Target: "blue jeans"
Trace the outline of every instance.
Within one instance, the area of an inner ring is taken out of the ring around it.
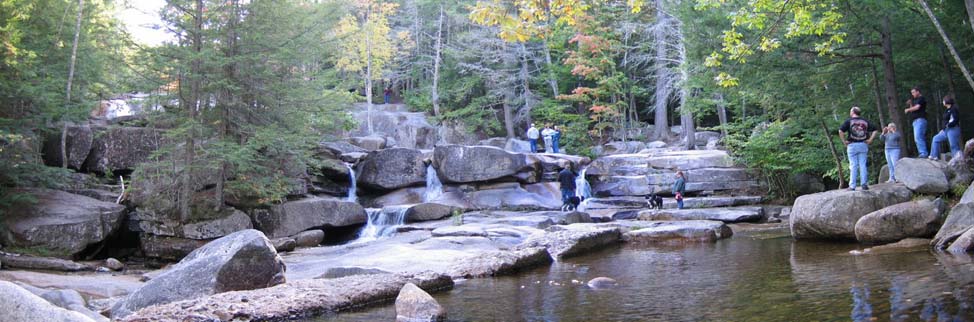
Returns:
[[[560,138],[558,137],[552,137],[552,141],[553,151],[555,153],[559,153],[559,142]]]
[[[897,161],[900,157],[900,148],[887,148],[885,151],[885,157],[887,162],[890,180],[895,180],[895,166]]]
[[[530,147],[532,153],[536,153],[537,151],[537,139],[529,139]]]
[[[575,195],[574,193],[574,189],[567,189],[561,188],[562,200],[563,203],[567,203],[568,200]]]
[[[847,152],[850,163],[850,180],[849,187],[853,189],[857,187],[855,180],[858,171],[861,185],[866,186],[868,177],[867,166],[868,145],[864,142],[855,142],[849,144],[847,147]]]
[[[918,151],[918,158],[924,158],[928,156],[928,148],[925,140],[925,136],[927,128],[927,122],[925,118],[920,118],[913,120],[912,124],[914,133],[914,137]]]
[[[932,143],[931,156],[939,159],[939,149],[944,140],[949,142],[951,153],[951,158],[961,151],[960,145],[961,139],[961,131],[959,125],[951,128],[946,128],[933,137]]]
[[[683,199],[677,199],[677,208],[679,209],[683,209],[684,207]]]
[[[385,94],[384,97],[384,103],[387,104],[388,104],[390,100],[390,96],[389,94]]]

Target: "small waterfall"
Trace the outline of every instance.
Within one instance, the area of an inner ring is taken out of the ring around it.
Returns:
[[[399,207],[373,208],[366,209],[368,216],[366,225],[360,233],[357,242],[366,242],[393,235],[396,231],[398,227],[404,225],[405,215],[409,208],[408,206],[397,206]]]
[[[354,170],[351,164],[345,163],[346,168],[349,170],[350,182],[350,186],[348,190],[348,194],[346,200],[352,202],[357,202],[357,196],[356,192],[357,188],[356,175]]]
[[[584,199],[578,207],[577,211],[584,211],[585,207],[588,203],[592,195],[592,191],[591,186],[587,180],[586,175],[587,167],[582,168],[577,177],[575,182],[576,186],[575,195],[580,197],[584,197]]]
[[[424,202],[430,202],[435,200],[439,198],[443,193],[443,189],[441,181],[438,178],[437,173],[434,167],[430,164],[427,168],[426,179],[426,189],[424,197]]]

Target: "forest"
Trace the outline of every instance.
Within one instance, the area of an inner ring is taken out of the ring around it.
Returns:
[[[196,209],[231,199],[267,204],[281,200],[290,190],[287,172],[289,163],[311,163],[316,144],[356,125],[345,109],[353,103],[382,104],[388,91],[392,101],[484,137],[523,138],[529,123],[563,125],[563,144],[572,154],[591,155],[591,147],[610,141],[673,141],[692,136],[695,130],[719,131],[725,145],[741,163],[762,173],[775,197],[796,197],[792,176],[824,177],[831,188],[840,186],[842,171],[849,167],[836,132],[851,106],[861,106],[866,118],[878,124],[896,123],[906,134],[911,131],[904,112],[911,87],[921,88],[929,103],[930,135],[943,127],[941,97],[956,96],[963,124],[972,124],[965,110],[974,103],[974,85],[967,67],[974,61],[974,0],[660,0],[650,1],[530,0],[494,1],[368,0],[168,0],[158,14],[173,39],[156,47],[136,42],[115,15],[128,2],[105,0],[0,0],[0,210],[31,197],[16,190],[25,187],[56,187],[70,181],[67,159],[58,167],[44,165],[35,151],[45,136],[67,136],[67,125],[87,119],[102,101],[128,93],[149,93],[155,107],[145,126],[167,129],[163,147],[131,174],[102,173],[105,177],[130,176],[142,184],[144,203],[189,216]],[[213,172],[214,193],[201,200],[192,196]],[[883,164],[881,147],[870,153],[871,164]],[[912,142],[906,142],[906,156],[916,155]],[[965,125],[965,138],[974,133]]]

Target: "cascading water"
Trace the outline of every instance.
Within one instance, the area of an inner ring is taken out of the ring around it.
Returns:
[[[587,167],[582,168],[577,177],[575,182],[576,186],[575,195],[584,198],[576,210],[583,212],[591,197],[591,186],[587,180],[586,175]]]
[[[430,164],[427,168],[426,179],[426,189],[424,197],[424,202],[430,202],[435,200],[439,198],[443,193],[443,189],[442,184],[438,177],[437,173],[434,167]]]
[[[392,236],[396,231],[398,227],[404,225],[405,215],[409,208],[405,205],[400,207],[372,208],[366,209],[368,216],[366,226],[362,229],[356,242],[362,242],[375,240],[384,237]]]
[[[357,202],[357,194],[356,189],[357,191],[356,175],[353,167],[349,163],[345,163],[346,168],[349,170],[350,182],[350,186],[348,190],[348,194],[345,200],[352,202]]]

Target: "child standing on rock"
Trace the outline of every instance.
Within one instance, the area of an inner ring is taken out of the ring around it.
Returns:
[[[677,204],[678,209],[683,209],[684,204],[683,203],[683,196],[685,192],[686,179],[684,174],[681,170],[676,173],[676,180],[673,185],[672,192],[674,194]]]

